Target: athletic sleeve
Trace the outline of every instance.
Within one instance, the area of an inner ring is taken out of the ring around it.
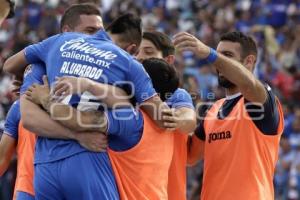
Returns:
[[[26,72],[25,71],[22,87],[21,85],[20,91],[21,95],[28,90],[27,89],[33,84],[43,84],[43,81],[42,76],[46,74],[46,70],[43,64],[32,64]]]
[[[28,63],[30,64],[42,62],[45,62],[47,54],[52,45],[55,41],[59,35],[54,35],[56,36],[53,36],[44,40],[43,41],[36,44],[30,45],[29,46],[25,48],[25,57]]]
[[[132,136],[136,135],[139,136],[142,134],[143,128],[143,118],[141,113],[140,112],[136,112],[134,109],[130,108],[119,108],[121,109],[116,109],[108,111],[106,113],[108,121],[108,128],[107,133],[110,135],[128,136]]]
[[[19,101],[15,101],[17,102],[14,102],[9,111],[7,115],[4,127],[4,134],[8,135],[12,137],[17,140],[18,138],[18,129],[20,118],[20,105]]]
[[[279,122],[279,113],[276,101],[276,98],[274,94],[269,86],[266,86],[267,98],[266,102],[261,106],[259,105],[255,105],[250,102],[246,100],[245,101],[247,111],[249,115],[252,119],[256,126],[260,131],[266,135],[276,135],[277,133],[278,126]]]
[[[140,103],[141,103],[147,100],[156,95],[156,92],[154,88],[150,78],[148,74],[144,69],[142,65],[135,60],[134,59],[131,63],[131,65],[129,67],[128,77],[128,81],[132,82],[132,84],[131,86],[135,88],[131,90],[134,91],[134,96],[137,102]]]
[[[176,90],[170,98],[166,100],[166,102],[170,107],[175,108],[187,107],[188,108],[194,109],[193,101],[192,100],[191,95],[185,90],[180,88]]]

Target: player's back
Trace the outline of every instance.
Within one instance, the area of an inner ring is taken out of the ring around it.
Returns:
[[[135,97],[138,103],[141,103],[146,94],[147,98],[153,96],[155,93],[149,77],[145,72],[141,64],[140,64],[127,53],[113,43],[107,34],[102,29],[92,36],[79,33],[65,33],[54,36],[34,45],[29,46],[25,50],[25,55],[28,63],[44,62],[50,86],[53,86],[56,77],[65,76],[86,77],[95,81],[110,84],[115,84],[120,87],[127,85],[133,89]],[[35,163],[51,162],[62,159],[87,150],[81,147],[77,142],[70,140],[51,140],[44,138],[40,138],[37,143],[36,147],[37,151],[35,158]],[[75,108],[80,102],[80,97],[73,95],[70,101]],[[103,155],[108,162],[107,154]]]
[[[109,37],[104,31],[100,31],[93,35],[92,36],[79,33],[64,33],[48,39],[38,51],[41,51],[41,57],[46,65],[47,73],[50,84],[55,81],[55,77],[66,76],[86,77],[95,81],[111,84],[126,80],[126,75],[130,69],[131,62],[136,62],[129,54],[114,44]],[[47,50],[46,54],[42,52],[42,49]]]

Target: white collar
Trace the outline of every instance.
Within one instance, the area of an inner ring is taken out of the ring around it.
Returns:
[[[226,95],[226,100],[231,100],[236,98],[242,95],[240,92],[232,95]]]

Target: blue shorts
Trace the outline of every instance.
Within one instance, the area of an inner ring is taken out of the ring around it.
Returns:
[[[25,192],[17,191],[16,198],[16,200],[35,200],[35,197],[30,194]]]
[[[107,153],[101,153],[83,152],[55,162],[39,164],[35,164],[35,176],[34,180],[35,196],[36,200],[73,200],[77,199],[88,200],[119,200],[119,195],[110,161]]]

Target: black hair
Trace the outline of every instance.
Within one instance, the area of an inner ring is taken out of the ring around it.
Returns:
[[[239,43],[241,47],[242,51],[241,56],[243,59],[247,57],[249,55],[253,55],[257,56],[257,47],[255,42],[251,37],[246,35],[241,32],[237,31],[233,31],[235,32],[230,32],[226,33],[221,36],[220,41],[227,41]]]
[[[174,93],[175,91],[179,86],[179,77],[177,72],[174,66],[167,63],[165,60],[156,58],[148,58],[150,59],[145,59],[142,63],[146,71],[149,75],[152,81],[153,85],[153,86],[156,91],[160,96],[161,100],[164,101]]]
[[[153,43],[156,48],[161,51],[162,51],[163,57],[166,57],[170,55],[174,55],[175,53],[175,48],[171,40],[166,34],[157,31],[153,31],[151,32],[144,32],[143,35],[143,39],[149,40],[149,41]]]
[[[73,28],[79,24],[80,17],[78,16],[83,15],[96,15],[101,17],[101,12],[95,5],[87,3],[85,4],[75,4],[66,9],[61,20],[61,27],[60,25],[61,30],[66,25],[70,26],[70,28]]]
[[[106,31],[111,33],[112,34],[117,34],[121,35],[121,40],[124,42],[128,41],[129,42],[137,44],[139,46],[141,42],[142,38],[142,23],[141,18],[135,15],[130,13],[127,13],[122,15],[117,18],[106,27]]]

